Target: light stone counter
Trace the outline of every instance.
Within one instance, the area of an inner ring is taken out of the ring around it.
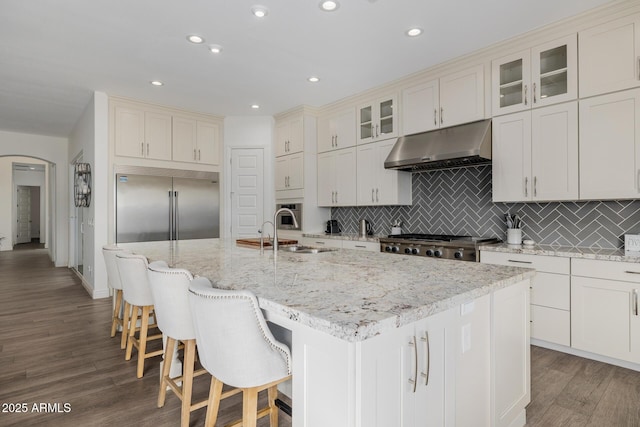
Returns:
[[[355,241],[368,242],[379,243],[380,237],[387,237],[387,235],[370,235],[363,237],[357,233],[339,233],[335,234],[319,233],[303,233],[303,237],[328,239],[343,240]]]
[[[535,272],[529,269],[409,256],[393,256],[383,253],[342,249],[316,254],[296,254],[281,250],[274,259],[273,251],[237,247],[234,242],[217,239],[173,242],[152,242],[119,244],[124,248],[148,257],[150,261],[165,260],[170,266],[188,269],[194,274],[209,278],[217,287],[225,289],[249,289],[257,295],[263,309],[350,342],[361,341],[477,298],[499,288],[510,286],[533,276]]]
[[[544,245],[534,245],[530,246],[522,245],[510,245],[502,244],[483,245],[479,247],[481,251],[523,254],[555,256],[562,257],[590,259],[611,261],[624,262],[640,263],[640,253],[626,253],[621,249],[582,248]]]

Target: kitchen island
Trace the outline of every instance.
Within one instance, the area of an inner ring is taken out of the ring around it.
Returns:
[[[189,241],[133,243],[119,245],[126,249],[209,278],[216,287],[227,289],[249,289],[256,294],[267,319],[275,325],[276,336],[290,344],[293,356],[293,426],[361,426],[484,425],[524,425],[525,407],[529,400],[529,371],[528,292],[533,270],[475,263],[392,256],[383,253],[337,250],[314,254],[294,253],[281,249],[275,257],[273,252],[235,246],[234,242],[211,239]]]

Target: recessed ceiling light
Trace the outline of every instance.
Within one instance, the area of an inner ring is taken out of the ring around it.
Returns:
[[[216,54],[221,53],[222,49],[221,45],[213,44],[209,46],[210,53],[211,52]]]
[[[164,83],[160,81],[156,80],[154,80],[150,82],[151,85],[156,86],[163,86]]]
[[[256,5],[251,8],[251,11],[253,15],[259,18],[263,18],[268,15],[268,10],[265,6]]]
[[[187,40],[192,43],[196,44],[200,44],[204,42],[205,41],[204,38],[198,35],[193,34],[187,36]]]
[[[328,12],[337,10],[339,8],[339,4],[337,1],[331,0],[325,0],[321,2],[319,6],[324,11],[328,11]]]
[[[422,34],[423,30],[421,28],[415,27],[414,28],[410,28],[410,29],[406,31],[406,35],[410,37],[416,37]]]
[[[252,104],[251,107],[253,109],[258,109],[261,107],[257,104]]]
[[[319,82],[320,80],[319,78],[315,76],[308,77],[307,81],[314,83]]]

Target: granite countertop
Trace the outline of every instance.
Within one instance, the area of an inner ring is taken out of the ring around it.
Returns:
[[[339,249],[318,254],[297,254],[280,250],[275,257],[273,251],[239,247],[234,242],[217,239],[171,242],[152,242],[119,244],[124,248],[148,257],[150,261],[165,260],[172,266],[187,269],[194,274],[209,278],[216,287],[227,289],[249,289],[257,295],[262,309],[298,322],[350,342],[361,341],[384,332],[416,321],[533,276],[536,272],[531,269],[419,257],[393,256],[384,253]]]
[[[622,249],[583,248],[577,247],[569,247],[545,245],[509,245],[505,243],[499,244],[481,245],[479,250],[484,251],[536,255],[543,255],[563,257],[590,259],[624,262],[640,263],[640,252],[635,255],[626,252]]]
[[[303,237],[316,238],[321,238],[341,240],[346,240],[368,242],[372,242],[379,243],[380,237],[387,237],[387,235],[371,235],[364,237],[357,233],[338,233],[334,234],[320,233],[303,233]]]

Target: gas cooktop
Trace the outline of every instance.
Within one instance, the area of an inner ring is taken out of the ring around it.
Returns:
[[[497,243],[500,239],[481,237],[431,234],[417,233],[402,234],[390,235],[385,238],[380,238],[381,252],[400,254],[469,261],[478,261],[478,244]]]

